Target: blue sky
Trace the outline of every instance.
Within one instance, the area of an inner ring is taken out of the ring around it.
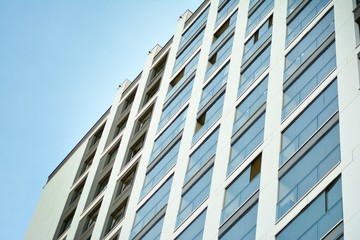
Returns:
[[[0,129],[2,136],[0,142],[1,163],[0,174],[2,189],[0,200],[1,215],[0,222],[0,239],[22,239],[25,233],[48,176],[112,103],[118,85],[126,79],[134,79],[141,70],[145,62],[147,54],[157,43],[164,45],[175,31],[178,18],[186,9],[195,10],[203,0],[61,0],[0,0],[0,108],[1,112]]]

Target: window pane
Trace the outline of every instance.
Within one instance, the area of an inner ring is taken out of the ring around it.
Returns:
[[[288,15],[295,10],[297,6],[299,6],[302,1],[303,0],[288,0]]]
[[[179,226],[185,219],[191,215],[193,211],[201,205],[201,203],[207,199],[209,195],[213,168],[212,167],[189,189],[182,197],[179,213],[177,218],[177,222],[176,226]]]
[[[180,42],[179,49],[181,49],[189,40],[200,27],[206,22],[209,11],[209,6],[208,8],[204,10],[201,14],[194,22],[191,26],[187,28],[187,29],[183,34]]]
[[[222,211],[221,223],[225,222],[237,209],[244,204],[249,197],[259,189],[260,183],[261,156],[261,154],[245,171],[241,173],[231,185],[226,189],[225,196],[224,207]]]
[[[258,204],[256,203],[255,205],[251,207],[251,209],[239,218],[235,224],[231,226],[229,230],[218,239],[223,240],[246,240],[255,239],[256,231],[257,214]]]
[[[339,128],[338,123],[315,145],[279,180],[279,201],[277,205],[277,217],[279,218],[287,211],[301,198],[340,161],[340,151]]]
[[[216,75],[212,80],[210,80],[208,84],[204,87],[201,100],[199,104],[199,109],[202,109],[209,100],[226,84],[228,76],[229,67],[229,63],[227,63]]]
[[[166,205],[168,200],[169,195],[171,188],[172,181],[172,177],[171,176],[154,194],[137,212],[135,217],[135,221],[130,235],[132,239],[137,234],[138,234],[143,227]]]
[[[311,92],[335,69],[336,65],[335,46],[335,42],[333,42],[308,68],[303,72],[301,74],[284,92],[283,104],[282,119],[285,119]]]
[[[150,191],[150,189],[156,185],[163,177],[176,163],[178,155],[178,153],[181,141],[179,140],[158,162],[146,175],[146,176],[143,188],[141,192],[141,198]]]
[[[272,16],[270,16],[270,17],[253,35],[245,44],[244,49],[244,53],[242,59],[242,63],[246,62],[267,39],[271,36],[272,32]]]
[[[192,143],[195,143],[212,125],[221,117],[224,99],[224,94],[223,94],[202,114],[197,120],[197,125],[196,127],[194,137],[193,135]]]
[[[250,118],[266,101],[267,95],[268,75],[240,104],[236,109],[235,123],[234,124],[233,129],[233,133],[240,129],[241,126],[250,119]]]
[[[178,240],[200,240],[202,239],[205,221],[206,215],[206,210],[204,210],[185,230],[175,239]]]
[[[185,48],[176,58],[174,67],[173,72],[174,74],[183,64],[195,51],[201,44],[204,36],[205,28],[204,28],[199,32],[198,32],[196,36]]]
[[[208,62],[208,67],[207,71],[205,75],[205,79],[207,79],[221,64],[229,56],[231,52],[233,43],[233,39],[234,35],[233,35],[227,39],[225,43],[215,52],[217,53],[212,54],[212,56]]]
[[[331,188],[326,190],[322,193],[303,211],[291,222],[283,229],[277,237],[276,240],[301,239],[305,240],[312,239],[320,239],[333,227],[342,219],[342,201],[341,178],[339,178]],[[333,204],[330,208],[326,208],[327,202],[328,195],[333,201]]]
[[[163,223],[164,221],[164,217],[162,217],[145,235],[140,239],[143,240],[159,240],[161,235]]]
[[[187,182],[190,178],[194,176],[196,172],[200,170],[215,154],[216,152],[217,141],[219,132],[219,128],[217,128],[191,155],[189,161],[188,168],[187,172],[185,176],[185,182]]]
[[[269,44],[254,60],[241,74],[239,87],[238,90],[238,97],[243,94],[246,89],[260,76],[269,65],[270,63],[270,54],[271,44]]]
[[[193,77],[186,85],[176,96],[163,110],[161,118],[158,127],[158,129],[162,128],[168,121],[179,109],[190,97],[193,85]]]
[[[285,60],[285,65],[284,80],[287,80],[304,62],[334,31],[334,17],[333,10],[331,10],[312,28],[294,48],[286,55]]]
[[[280,156],[280,166],[284,164],[289,158],[293,154],[320,128],[338,109],[337,92],[337,82],[335,81],[323,91],[300,115],[282,134],[282,144]]]
[[[247,28],[246,31],[246,35],[248,35],[259,23],[272,9],[274,5],[274,0],[263,0],[261,4],[257,8],[248,18]]]
[[[244,133],[240,136],[232,146],[231,149],[230,161],[228,165],[228,169],[227,173],[228,177],[232,171],[233,172],[258,146],[262,143],[263,139],[264,129],[265,111]]]
[[[262,1],[260,0],[250,0],[249,5],[249,10],[250,10],[254,7],[257,2]]]
[[[219,23],[227,16],[229,12],[236,7],[239,2],[239,0],[228,0],[227,3],[220,8],[219,8],[217,16],[216,23],[215,25],[218,26]],[[219,5],[221,4],[220,2]]]
[[[175,82],[172,86],[172,83],[170,83],[170,87],[166,96],[166,101],[175,93],[177,89],[179,89],[182,85],[196,70],[199,58],[199,52],[198,54],[194,56],[179,74],[175,76],[175,77],[172,81],[172,82],[175,81]]]
[[[287,44],[293,40],[312,20],[327,4],[330,0],[320,0],[316,1],[309,1],[306,6],[307,7],[304,7],[288,25],[287,27],[287,31],[286,44]]]
[[[225,21],[221,27],[216,31],[213,37],[213,41],[210,49],[210,53],[222,42],[235,27],[236,26],[237,12],[236,10],[229,18],[229,19]]]
[[[187,108],[180,113],[177,117],[162,133],[155,141],[152,153],[150,157],[150,162],[149,160],[150,164],[160,152],[164,150],[166,146],[170,143],[177,134],[183,129],[185,122],[187,112]]]

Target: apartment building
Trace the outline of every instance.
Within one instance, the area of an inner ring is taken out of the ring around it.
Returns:
[[[136,240],[173,239],[181,240],[274,239],[359,239],[360,229],[360,93],[359,61],[360,57],[360,6],[357,0],[205,0],[194,13],[187,11],[179,18],[174,36],[162,47],[156,46],[149,52],[143,71],[132,81],[126,81],[119,88],[111,106],[68,155],[50,175],[24,239]]]

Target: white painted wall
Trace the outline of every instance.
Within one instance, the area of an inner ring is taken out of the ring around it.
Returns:
[[[53,238],[69,193],[71,187],[80,164],[80,162],[86,147],[87,141],[84,141],[50,180],[44,187],[41,197],[30,223],[28,230],[24,238],[26,240],[48,240]]]

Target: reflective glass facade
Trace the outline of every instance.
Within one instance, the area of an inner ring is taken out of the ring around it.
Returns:
[[[326,14],[302,39],[286,56],[285,66],[284,79],[288,79],[309,57],[334,31],[334,14],[332,10]]]
[[[254,60],[241,72],[240,82],[238,90],[238,96],[242,95],[247,88],[262,74],[269,65],[270,63],[270,53],[271,45],[269,44],[262,52],[258,54]]]
[[[203,233],[206,215],[206,210],[205,210],[185,229],[176,239],[177,240],[186,240],[190,239],[195,240],[201,240],[203,236]]]
[[[177,219],[177,226],[181,224],[190,214],[204,202],[209,195],[213,168],[211,167],[207,172],[196,181],[182,196],[179,212]]]
[[[180,139],[178,142],[174,144],[168,152],[157,161],[155,165],[151,167],[151,169],[147,172],[144,184],[141,195],[143,196],[153,187],[158,183],[161,179],[176,163],[178,155],[178,153],[180,145]]]
[[[262,143],[263,139],[264,132],[265,112],[261,114],[261,116],[256,119],[249,128],[245,130],[237,140],[232,144],[231,149],[230,161],[229,161],[227,174],[229,175],[233,170],[246,160],[247,157]]]
[[[343,218],[342,205],[342,195],[341,178],[339,178],[323,192],[302,212],[275,238],[279,240],[284,239],[321,239]]]
[[[324,123],[338,111],[337,84],[335,80],[331,85],[314,100],[301,114],[282,134],[282,144],[280,158],[280,165],[284,164],[289,158],[293,154],[317,131],[321,128]]]
[[[219,131],[219,129],[217,129],[206,139],[205,139],[203,143],[190,155],[188,167],[187,172],[185,176],[185,181],[187,181],[192,177],[194,176],[196,172],[200,170],[209,160],[215,156],[218,137]]]
[[[172,182],[172,177],[166,181],[154,194],[151,198],[147,200],[145,204],[136,212],[136,215],[133,227],[131,232],[131,236],[133,237],[137,235],[142,228],[154,217],[167,203]]]
[[[303,156],[297,162],[285,175],[280,178],[279,183],[279,197],[277,218],[280,217],[287,211],[300,199],[317,183],[338,163],[340,162],[340,149],[339,128],[338,123],[324,136]]]
[[[295,79],[284,91],[283,107],[282,118],[286,118],[295,108],[299,106],[302,101],[318,86],[319,86],[322,81],[334,70],[336,66],[335,47],[335,43],[332,43],[312,64]]]
[[[228,240],[237,239],[241,240],[250,239],[255,239],[256,233],[257,212],[258,208],[258,204],[256,204],[250,208],[247,212],[236,221],[224,235],[220,236],[219,240]]]

